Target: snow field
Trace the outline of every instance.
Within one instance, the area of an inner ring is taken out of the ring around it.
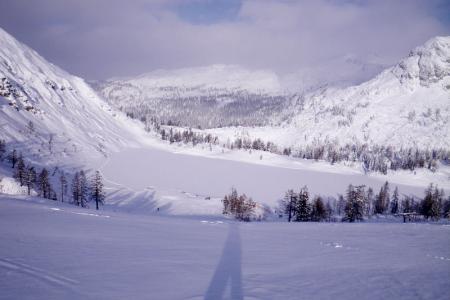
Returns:
[[[0,204],[0,299],[124,299],[396,299],[447,299],[447,289],[450,278],[449,226],[422,224],[398,224],[286,223],[241,223],[193,218],[146,216],[111,212],[86,215],[85,210],[49,201],[37,201],[33,198],[12,199],[2,195]]]

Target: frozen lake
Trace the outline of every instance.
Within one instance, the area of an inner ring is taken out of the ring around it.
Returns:
[[[288,189],[298,189],[306,185],[313,194],[318,194],[335,196],[339,193],[344,194],[348,184],[371,186],[376,193],[385,180],[355,172],[346,172],[338,173],[334,170],[333,172],[327,170],[321,171],[306,168],[300,169],[289,168],[273,165],[265,165],[200,156],[176,153],[153,148],[144,148],[142,149],[127,149],[121,152],[112,154],[109,160],[102,170],[108,180],[115,182],[135,190],[141,190],[151,186],[157,189],[183,191],[206,196],[221,197],[230,191],[233,186],[241,193],[245,193],[255,200],[263,203],[274,204],[276,200],[281,198]],[[401,193],[412,193],[419,196],[423,195],[424,187],[416,185],[414,181],[409,185],[397,184]]]

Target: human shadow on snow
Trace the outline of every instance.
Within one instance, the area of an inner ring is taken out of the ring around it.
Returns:
[[[242,300],[244,299],[242,287],[241,253],[241,242],[239,229],[239,225],[235,223],[230,223],[228,235],[220,259],[205,295],[204,300],[216,300],[223,299],[229,281],[231,285],[231,299],[236,300]]]

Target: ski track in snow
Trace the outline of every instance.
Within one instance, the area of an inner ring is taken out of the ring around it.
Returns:
[[[13,259],[0,258],[0,268],[2,268],[17,272],[19,272],[34,278],[45,281],[51,284],[55,284],[61,287],[70,288],[70,287],[79,283],[78,281],[72,279],[59,274],[56,274],[47,270],[46,270],[12,260]]]
[[[110,216],[108,215],[104,215],[92,213],[78,212],[70,211],[66,211],[73,214],[89,216],[91,216],[105,218],[110,218]],[[64,211],[66,210],[58,208],[52,207],[48,209],[52,211]]]

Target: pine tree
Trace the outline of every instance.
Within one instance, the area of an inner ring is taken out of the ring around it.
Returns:
[[[315,197],[313,202],[311,214],[311,219],[314,221],[322,221],[327,218],[327,210],[325,206],[321,197],[320,196],[316,196],[318,197]]]
[[[442,213],[443,218],[449,218],[450,220],[450,195],[445,202],[443,204],[443,215]]]
[[[327,201],[326,206],[326,217],[327,221],[331,221],[331,217],[333,216],[333,208],[331,204],[330,205],[330,201]]]
[[[25,182],[27,189],[28,195],[32,194],[31,193],[31,189],[35,186],[36,182],[36,172],[34,168],[34,167],[30,166],[32,167],[28,167],[26,171]]]
[[[370,186],[367,191],[366,200],[366,208],[365,213],[367,216],[371,216],[373,214],[373,210],[375,199],[373,190]]]
[[[64,173],[65,172],[62,172],[59,179],[60,181],[60,187],[61,201],[64,202],[64,196],[67,195],[68,184],[67,179]]]
[[[76,172],[73,177],[72,182],[71,188],[72,190],[72,196],[74,205],[79,206],[80,206],[80,196],[81,192],[80,185],[80,181],[79,172]]]
[[[391,204],[391,214],[397,214],[399,210],[399,196],[398,187],[396,187],[393,194]]]
[[[344,220],[351,222],[357,221],[359,220],[363,220],[364,213],[365,193],[364,186],[360,186],[354,187],[350,184],[347,190],[347,195],[345,210],[345,216]]]
[[[291,221],[294,216],[295,209],[297,200],[297,196],[293,190],[288,190],[285,195],[285,197],[282,202],[281,204],[281,208],[282,212],[288,216],[288,222],[292,222]]]
[[[21,153],[17,159],[17,167],[15,170],[14,174],[14,178],[19,182],[21,186],[25,185],[26,173],[26,167]]]
[[[8,158],[7,156],[9,162],[12,164],[12,168],[16,168],[15,167],[16,164],[18,159],[17,154],[17,152],[14,148],[13,150],[10,154],[9,152]]]
[[[104,203],[105,195],[103,189],[103,182],[102,177],[99,171],[96,171],[91,184],[91,195],[92,199],[94,199],[96,203],[96,208],[98,211],[99,207],[99,204],[103,204]]]
[[[4,156],[6,152],[6,144],[5,140],[0,140],[0,161],[3,161]]]
[[[304,186],[300,191],[298,195],[298,199],[297,204],[295,209],[296,221],[300,222],[299,221],[303,222],[305,221],[309,221],[311,216],[311,206],[309,202],[309,195],[308,190],[306,186]]]
[[[437,184],[433,192],[433,200],[432,213],[432,217],[435,219],[439,219],[441,214],[442,204],[444,199],[444,194],[443,190],[439,190]]]
[[[387,211],[390,206],[390,187],[388,181],[386,181],[384,185],[384,190],[385,202],[384,206],[385,205],[384,211]]]
[[[87,207],[87,203],[89,200],[89,187],[87,178],[84,171],[82,169],[79,174],[80,184],[80,205],[83,207]]]
[[[346,205],[345,200],[345,199],[342,194],[339,194],[338,198],[337,207],[337,213],[340,217],[344,211]]]
[[[389,183],[386,181],[384,185],[381,188],[379,193],[376,198],[374,208],[374,212],[377,214],[382,214],[388,209],[390,200],[389,189]]]
[[[402,212],[405,213],[410,213],[414,211],[414,201],[412,197],[406,196],[405,196],[402,202]]]
[[[38,177],[38,181],[39,195],[44,198],[50,199],[51,197],[51,186],[49,180],[49,174],[46,168],[44,168],[41,172]]]
[[[421,213],[428,219],[430,218],[435,219],[439,219],[440,215],[442,201],[439,190],[438,190],[437,186],[433,188],[433,184],[429,184],[431,185],[426,189],[425,194],[425,198],[422,200],[421,205]]]

